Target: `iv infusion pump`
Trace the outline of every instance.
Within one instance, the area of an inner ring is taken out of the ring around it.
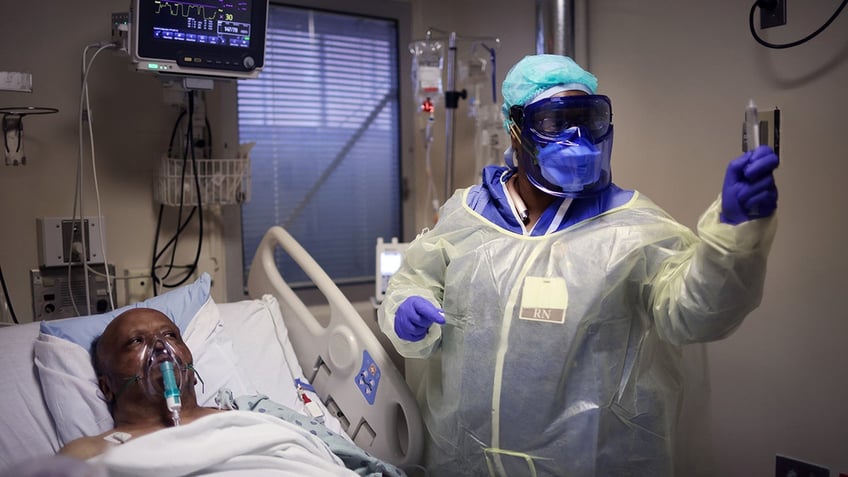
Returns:
[[[159,0],[131,0],[128,33],[130,55],[137,70],[162,74],[197,75],[225,78],[255,78],[264,66],[264,60],[268,5],[268,0],[197,0],[181,1]]]

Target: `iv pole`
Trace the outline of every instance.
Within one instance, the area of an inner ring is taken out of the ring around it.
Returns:
[[[447,62],[447,86],[445,92],[445,123],[446,127],[445,174],[445,202],[453,192],[453,171],[454,137],[455,128],[454,119],[455,111],[458,106],[460,99],[467,99],[467,90],[456,91],[456,61],[457,39],[464,39],[482,41],[493,41],[497,46],[499,39],[495,37],[467,37],[457,36],[456,32],[450,32]],[[427,38],[430,39],[432,31],[447,33],[431,27],[427,32]]]
[[[451,32],[449,38],[448,56],[447,65],[447,87],[445,93],[445,117],[446,133],[445,170],[445,203],[453,192],[453,160],[455,127],[454,120],[455,111],[458,105],[460,99],[466,99],[468,93],[464,89],[460,92],[456,91],[456,43],[457,37],[455,32]]]

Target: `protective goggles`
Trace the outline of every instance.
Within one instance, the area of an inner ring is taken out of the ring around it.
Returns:
[[[577,95],[571,96],[550,97],[524,106],[511,106],[510,111],[510,118],[523,134],[531,137],[536,141],[543,143],[555,141],[563,134],[572,131],[576,128],[588,137],[592,143],[596,144],[604,140],[610,131],[612,121],[611,100],[605,95]]]

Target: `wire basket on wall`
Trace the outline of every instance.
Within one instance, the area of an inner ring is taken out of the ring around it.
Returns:
[[[248,156],[234,159],[194,159],[197,168],[202,205],[217,205],[240,204],[250,200],[251,192],[250,160]],[[154,184],[154,196],[157,201],[165,205],[177,206],[181,204],[189,206],[198,205],[197,192],[192,159],[162,157],[159,176]]]

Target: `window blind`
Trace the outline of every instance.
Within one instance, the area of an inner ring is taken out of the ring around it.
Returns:
[[[252,200],[242,206],[242,220],[245,278],[261,237],[270,226],[280,225],[287,229],[337,283],[366,282],[374,279],[376,237],[401,236],[400,173],[400,129],[398,97],[397,28],[395,21],[271,4],[269,11],[265,63],[259,78],[238,82],[238,117],[240,142],[257,142],[251,153],[252,177]],[[309,282],[304,273],[287,257],[277,256],[277,265],[288,282],[296,285]]]

